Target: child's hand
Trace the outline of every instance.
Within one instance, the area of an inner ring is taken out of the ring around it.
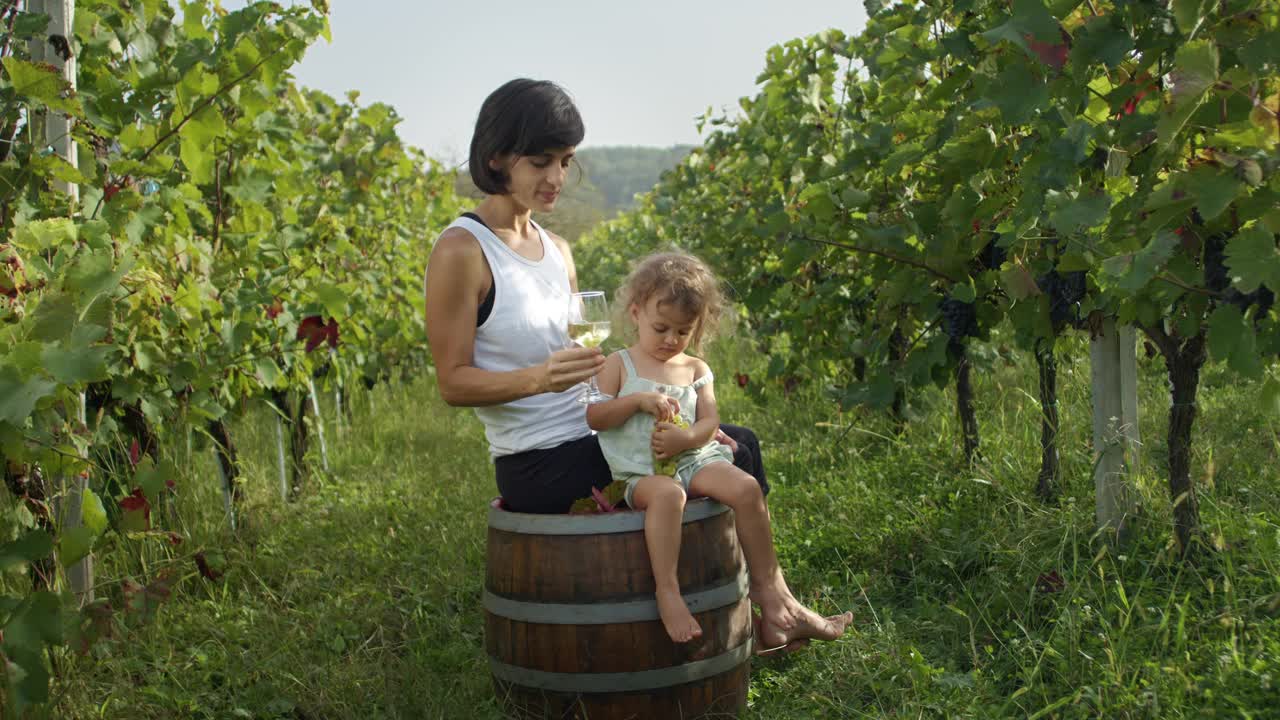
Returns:
[[[667,460],[692,447],[692,441],[691,430],[687,427],[682,427],[670,422],[657,422],[651,438],[651,449],[655,457],[660,460]]]
[[[679,415],[679,404],[677,400],[661,393],[655,392],[638,393],[640,410],[653,416],[659,422],[666,422]]]

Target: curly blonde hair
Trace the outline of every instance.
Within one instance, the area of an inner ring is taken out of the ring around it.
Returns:
[[[657,295],[659,304],[672,306],[696,319],[689,346],[697,352],[704,341],[709,341],[719,328],[725,309],[725,300],[718,280],[708,266],[697,257],[680,251],[668,251],[653,254],[639,259],[617,293],[615,307],[618,313],[630,321],[629,309],[633,304],[642,307],[653,297]]]

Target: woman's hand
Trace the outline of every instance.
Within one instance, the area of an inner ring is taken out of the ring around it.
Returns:
[[[730,449],[731,452],[736,452],[738,448],[738,443],[732,437],[728,435],[721,429],[717,428],[713,438],[716,442],[726,446]]]
[[[664,460],[674,457],[693,446],[692,431],[688,428],[682,428],[670,422],[657,422],[651,438],[651,449],[657,459]]]
[[[677,416],[679,412],[679,405],[677,400],[661,393],[655,392],[636,393],[640,411],[652,415],[659,422],[666,422]]]
[[[562,392],[598,374],[605,360],[603,353],[598,347],[594,348],[575,347],[553,352],[541,367],[542,375],[539,392]]]

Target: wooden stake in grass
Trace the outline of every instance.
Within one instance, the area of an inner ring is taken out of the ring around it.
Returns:
[[[1052,342],[1042,341],[1037,347],[1035,354],[1038,368],[1040,402],[1042,414],[1041,451],[1041,469],[1038,476],[1036,495],[1044,502],[1052,502],[1057,496],[1059,485],[1059,454],[1057,443],[1059,428],[1059,420],[1057,396],[1057,365]]]
[[[280,492],[282,501],[287,501],[289,491],[283,439],[283,423],[281,417],[281,413],[285,410],[277,408],[274,415],[274,420],[277,454]]]
[[[1091,341],[1091,370],[1093,405],[1093,441],[1096,459],[1094,470],[1096,501],[1096,522],[1098,530],[1108,542],[1123,543],[1128,533],[1128,522],[1136,510],[1136,496],[1131,486],[1131,476],[1136,458],[1136,448],[1139,441],[1138,429],[1136,385],[1135,334],[1131,327],[1117,329],[1113,318],[1103,320]]]
[[[234,532],[237,528],[237,513],[244,495],[237,481],[239,476],[237,454],[227,426],[223,420],[209,422],[208,430],[213,443],[216,464],[218,469],[227,514],[231,528]]]
[[[308,378],[308,383],[313,410],[317,428],[317,432],[321,447],[322,465],[325,472],[329,472],[329,464],[327,456],[327,448],[325,440],[323,421],[319,403],[313,379]]]

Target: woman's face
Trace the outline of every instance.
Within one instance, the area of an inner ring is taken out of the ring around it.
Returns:
[[[552,210],[564,185],[570,163],[575,153],[575,147],[550,149],[540,154],[532,155],[506,156],[492,160],[491,164],[494,169],[505,168],[510,179],[508,186],[509,195],[521,206],[534,211],[547,212]]]

